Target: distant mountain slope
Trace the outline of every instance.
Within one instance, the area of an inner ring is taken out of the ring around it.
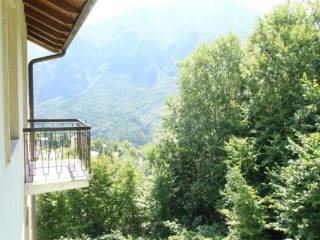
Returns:
[[[165,96],[174,94],[175,88],[176,62],[191,53],[194,48],[202,41],[211,40],[222,33],[235,32],[243,37],[250,31],[257,13],[242,6],[231,0],[222,1],[208,0],[187,1],[173,0],[169,6],[149,10],[138,10],[132,13],[110,19],[95,26],[85,25],[63,59],[38,65],[35,72],[35,87],[36,113],[37,117],[76,117],[88,121],[93,128],[93,136],[101,136],[107,139],[116,140],[128,140],[136,144],[146,143],[150,138],[154,129],[158,123]]]

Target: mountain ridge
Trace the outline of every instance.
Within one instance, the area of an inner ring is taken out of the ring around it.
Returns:
[[[169,6],[150,10],[138,10],[126,15],[116,17],[94,25],[85,25],[68,51],[65,57],[56,61],[37,65],[35,71],[35,86],[36,116],[49,118],[76,117],[87,121],[92,127],[92,137],[100,137],[116,141],[128,140],[137,145],[143,144],[149,141],[155,128],[159,123],[160,114],[165,98],[175,93],[176,62],[188,56],[202,41],[209,41],[224,33],[234,32],[243,38],[251,28],[257,13],[238,4],[234,0],[216,1],[201,0],[196,2],[188,1],[183,6],[181,1],[173,0]]]

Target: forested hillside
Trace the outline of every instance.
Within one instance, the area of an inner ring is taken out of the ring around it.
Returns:
[[[178,64],[177,94],[167,101],[164,118],[153,142],[138,150],[128,143],[114,144],[98,138],[91,146],[102,155],[94,161],[92,178],[90,187],[84,190],[44,195],[39,200],[39,239],[54,239],[62,235],[69,239],[169,239],[173,240],[184,239],[246,239],[253,240],[268,239],[273,240],[289,238],[314,240],[319,239],[320,218],[320,87],[319,83],[320,63],[320,37],[319,33],[320,7],[319,0],[304,5],[289,3],[277,8],[273,12],[258,19],[252,32],[243,44],[235,33],[221,36],[211,43],[204,43],[195,49],[193,53]]]
[[[150,140],[155,128],[159,125],[159,121],[165,97],[174,94],[176,90],[176,63],[188,55],[201,41],[214,39],[222,33],[235,32],[244,37],[251,30],[257,12],[247,8],[234,0],[221,1],[203,0],[196,1],[186,0],[181,7],[181,0],[172,0],[168,6],[150,10],[140,9],[127,14],[112,18],[95,25],[85,25],[63,59],[37,65],[35,75],[36,116],[60,118],[64,117],[79,118],[89,123],[93,128],[93,136],[117,141],[128,140],[136,145],[146,144]]]

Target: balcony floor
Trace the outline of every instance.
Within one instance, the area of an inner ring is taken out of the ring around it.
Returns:
[[[48,160],[32,162],[26,165],[26,173],[25,194],[37,194],[64,190],[80,188],[85,187],[89,185],[89,174],[78,159],[73,160]]]

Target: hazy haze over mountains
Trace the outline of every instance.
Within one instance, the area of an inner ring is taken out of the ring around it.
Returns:
[[[175,93],[176,63],[188,55],[201,42],[205,40],[211,41],[222,33],[236,32],[242,38],[246,36],[250,30],[259,11],[249,7],[238,0],[226,0],[222,1],[208,0],[187,1],[173,0],[166,4],[151,8],[137,8],[132,11],[95,22],[90,22],[85,24],[72,44],[65,57],[58,60],[40,64],[36,67],[35,76],[36,117],[57,118],[70,117],[85,120],[93,127],[93,137],[99,136],[116,141],[126,139],[137,144],[146,143],[150,138],[155,127],[159,122],[159,118],[165,97]],[[32,58],[39,55],[39,50],[30,45],[29,57]]]

